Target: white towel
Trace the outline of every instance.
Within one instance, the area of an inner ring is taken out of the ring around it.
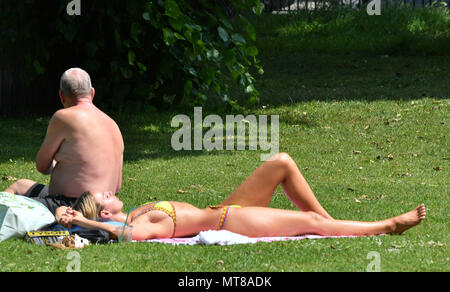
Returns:
[[[241,244],[256,243],[256,238],[251,238],[235,233],[225,230],[216,231],[216,230],[207,231],[201,232],[197,235],[199,244],[212,245],[212,244],[223,245]]]
[[[225,230],[215,231],[217,230],[206,231],[200,232],[197,236],[189,238],[177,238],[159,239],[155,239],[140,241],[138,242],[146,242],[163,243],[175,245],[223,245],[246,244],[252,244],[260,242],[287,241],[293,240],[312,239],[330,238],[334,238],[357,237],[355,236],[329,236],[309,235],[282,237],[264,237],[252,238],[248,237],[235,233]]]

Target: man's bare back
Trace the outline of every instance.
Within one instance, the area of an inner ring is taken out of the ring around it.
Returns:
[[[50,121],[44,141],[36,157],[36,168],[42,173],[51,175],[50,183],[48,191],[49,195],[62,195],[69,198],[79,198],[83,192],[94,189],[117,193],[121,187],[124,145],[121,133],[116,123],[92,103],[96,91],[92,87],[88,73],[81,69],[75,68],[66,71],[61,78],[60,98],[64,108],[56,112]]]
[[[99,189],[116,193],[121,189],[122,162],[124,146],[120,130],[115,122],[90,102],[82,102],[77,105],[57,111],[51,121],[54,125],[48,125],[58,128],[57,135],[63,139],[53,159],[57,162],[52,172],[49,187],[49,195],[63,195],[67,197],[79,197],[83,192],[93,189]]]
[[[50,121],[45,138],[36,156],[36,167],[39,172],[51,175],[49,187],[27,179],[19,179],[6,189],[5,192],[28,196],[43,204],[54,213],[61,206],[71,206],[84,192],[95,189],[100,191],[117,193],[121,189],[124,145],[120,130],[115,122],[92,103],[96,92],[91,84],[90,75],[85,71],[78,68],[73,68],[65,71],[61,78],[59,95],[64,108],[56,112]]]

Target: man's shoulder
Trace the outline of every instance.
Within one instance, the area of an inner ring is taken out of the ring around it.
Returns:
[[[71,115],[75,115],[81,112],[80,111],[73,108],[75,107],[68,107],[70,108],[65,108],[57,110],[54,114],[53,117],[63,118]]]
[[[72,108],[65,108],[59,110],[54,113],[51,119],[50,123],[58,124],[71,125],[75,123],[79,123],[82,120],[86,119],[89,115],[89,114],[81,110],[77,110]]]
[[[84,120],[85,121],[89,121],[96,120],[106,122],[112,124],[117,125],[114,120],[101,110],[96,107],[94,111],[76,107],[70,107],[68,108],[61,109],[54,113],[52,120],[56,120],[62,122],[70,124],[75,122],[79,123]]]
[[[51,118],[50,122],[52,123],[59,122],[65,122],[68,118],[70,114],[70,112],[65,109],[61,109],[57,111],[56,111]]]
[[[97,116],[101,116],[99,115],[103,113],[98,109],[94,111],[85,109],[86,108],[75,106],[71,106],[73,107],[64,108],[59,110],[54,113],[54,117],[64,119],[72,119],[78,117]]]

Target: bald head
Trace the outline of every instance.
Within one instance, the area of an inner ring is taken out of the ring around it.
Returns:
[[[71,68],[63,73],[61,77],[60,84],[60,88],[61,92],[64,96],[71,97],[82,97],[87,95],[91,96],[91,87],[92,89],[91,80],[89,74],[85,71],[79,68]]]

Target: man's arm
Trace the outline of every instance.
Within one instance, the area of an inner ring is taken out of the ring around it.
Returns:
[[[122,186],[122,178],[123,162],[123,154],[122,154],[120,162],[120,169],[118,181],[118,185],[116,190],[116,194],[119,193],[120,190]]]
[[[36,159],[36,167],[38,171],[44,174],[50,174],[55,164],[54,161],[54,157],[58,150],[61,144],[64,140],[63,131],[65,124],[62,118],[62,114],[59,110],[51,119],[47,131],[46,136],[40,149],[37,154]]]

